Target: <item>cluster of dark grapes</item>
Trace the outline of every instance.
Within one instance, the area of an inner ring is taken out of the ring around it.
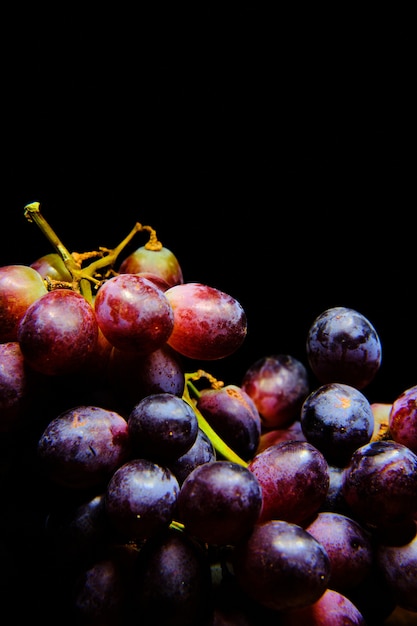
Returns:
[[[364,390],[381,368],[382,350],[377,331],[363,313],[337,305],[313,319],[306,340],[306,365],[289,354],[272,353],[251,364],[238,385],[217,380],[207,366],[236,352],[247,336],[246,312],[234,297],[206,284],[186,282],[176,255],[161,244],[152,228],[138,223],[117,248],[71,254],[41,214],[39,202],[24,207],[27,218],[37,224],[54,249],[29,265],[0,266],[0,410],[2,513],[1,517],[2,607],[15,623],[41,618],[44,624],[99,626],[289,626],[301,623],[320,626],[411,623],[417,612],[417,386],[407,390],[391,404],[370,404]],[[123,258],[123,252],[138,232],[148,234],[148,241]],[[319,384],[312,387],[312,374]]]

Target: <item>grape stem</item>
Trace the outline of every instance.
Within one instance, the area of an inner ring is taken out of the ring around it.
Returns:
[[[72,288],[81,293],[90,304],[93,298],[91,284],[98,286],[103,282],[103,277],[99,272],[104,268],[112,268],[120,254],[138,232],[148,231],[150,235],[147,245],[149,249],[158,250],[162,248],[162,243],[157,239],[155,230],[151,227],[137,222],[127,236],[113,249],[102,248],[97,252],[89,252],[81,254],[69,252],[60,239],[41,213],[39,201],[24,206],[24,214],[27,220],[37,225],[61,257],[73,279]],[[92,257],[100,257],[83,268],[82,262]]]
[[[198,424],[202,431],[207,435],[216,451],[226,460],[236,463],[245,467],[249,464],[233,451],[216,432],[210,425],[197,407],[195,399],[196,398],[200,397],[200,393],[196,386],[193,384],[193,380],[201,378],[201,376],[207,374],[200,369],[198,372],[185,374],[185,382],[186,382],[183,394],[183,398],[192,408],[197,418]],[[194,400],[191,396],[190,391],[194,394]],[[207,377],[213,378],[208,375]]]

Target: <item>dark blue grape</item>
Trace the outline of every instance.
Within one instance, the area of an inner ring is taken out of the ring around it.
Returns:
[[[216,451],[211,441],[205,432],[199,428],[195,442],[187,452],[178,458],[172,461],[167,463],[167,465],[175,475],[180,485],[181,485],[190,472],[196,467],[207,462],[216,460]]]
[[[380,368],[382,357],[382,348],[380,339],[376,330],[369,320],[361,313],[351,308],[339,306],[324,310],[313,322],[308,332],[306,344],[307,355],[310,366],[318,381],[323,384],[335,382],[344,383],[363,390],[375,377]]]
[[[236,546],[233,558],[233,567],[238,583],[252,599],[273,610],[280,611],[306,606],[318,600],[326,590],[330,576],[330,560],[323,546],[307,531],[298,525],[281,520],[270,520],[255,526],[250,536]]]
[[[116,529],[127,539],[142,541],[148,539],[169,526],[173,519],[180,487],[173,473],[168,469],[146,459],[134,459],[127,462],[116,470],[109,481],[105,495],[106,510],[110,520]]]
[[[370,403],[361,391],[349,385],[338,383],[328,383],[315,390],[307,397],[302,406],[300,419],[302,430],[307,440],[322,452],[329,464],[344,466],[349,460],[353,452],[359,447],[370,441],[374,430],[374,417]]]
[[[400,524],[416,514],[417,510],[417,455],[405,446],[391,440],[371,441],[358,449],[353,454],[348,464],[343,470],[342,487],[343,495],[353,514],[362,522],[379,527]]]
[[[198,423],[196,415],[190,405],[181,398],[173,394],[167,393],[150,394],[136,404],[128,418],[128,429],[134,455],[138,457],[146,458],[163,463],[176,460],[188,451],[195,442],[198,431]]]
[[[187,532],[198,539],[209,544],[220,545],[235,544],[249,533],[257,520],[262,506],[262,494],[260,486],[254,474],[245,467],[236,463],[221,460],[205,463],[197,467],[187,476],[182,485],[178,498],[178,514],[180,521],[184,523]]]

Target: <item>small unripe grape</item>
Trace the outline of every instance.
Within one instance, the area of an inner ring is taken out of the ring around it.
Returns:
[[[144,246],[138,248],[122,261],[119,268],[119,273],[129,273],[133,274],[144,273],[152,274],[161,278],[170,286],[183,283],[183,275],[181,267],[177,258],[172,251],[163,246],[158,250],[153,250]]]

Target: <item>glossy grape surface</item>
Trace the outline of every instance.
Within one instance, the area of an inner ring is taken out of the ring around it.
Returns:
[[[203,389],[197,401],[197,407],[212,427],[218,434],[242,459],[247,460],[251,459],[257,451],[261,433],[261,419],[255,404],[248,394],[236,385],[229,384],[217,389]]]
[[[167,393],[149,394],[136,404],[128,416],[128,430],[133,452],[136,457],[152,459],[163,464],[174,461],[187,452],[195,442],[198,431],[198,424],[196,415],[190,405],[181,398],[173,394]]]
[[[350,461],[343,471],[342,486],[342,493],[353,514],[363,522],[378,526],[400,523],[417,513],[417,455],[405,446],[390,440],[384,440],[369,443],[357,449],[353,454]]]
[[[323,453],[328,463],[343,466],[348,462],[353,452],[359,447],[370,441],[374,430],[374,417],[370,403],[362,392],[352,386],[340,383],[329,383],[319,387],[309,394],[302,406],[300,420],[302,429],[306,439]]]
[[[16,341],[19,323],[28,307],[40,297],[47,293],[47,289],[41,276],[36,270],[28,266],[22,265],[6,265],[0,267],[0,342]]]
[[[302,403],[310,391],[307,370],[302,363],[290,355],[277,354],[261,358],[252,364],[245,373],[242,380],[241,387],[253,400],[259,412],[264,429],[283,428],[299,418]]]
[[[210,544],[219,545],[235,544],[248,534],[257,520],[262,506],[262,494],[260,486],[256,478],[246,467],[227,461],[220,460],[206,463],[198,466],[187,476],[182,485],[178,500],[178,513],[180,521],[184,523],[187,532],[199,540]]]
[[[224,358],[235,352],[242,345],[247,333],[247,320],[245,311],[239,302],[230,295],[208,285],[197,283],[185,283],[171,287],[164,293],[172,307],[174,315],[173,331],[166,342],[179,353],[186,357],[208,361]]]
[[[234,571],[239,584],[248,595],[259,603],[277,611],[281,611],[306,606],[318,600],[326,590],[330,575],[330,560],[324,548],[313,536],[300,526],[281,520],[271,520],[261,524],[257,524],[250,536],[236,547],[233,557]]]
[[[382,359],[382,348],[380,339],[376,330],[369,320],[361,313],[351,308],[339,306],[327,309],[317,316],[309,329],[306,344],[307,355],[310,366],[317,379],[323,384],[335,382],[344,383],[360,389],[366,387],[375,377],[380,368]]]
[[[160,348],[165,344],[172,332],[174,321],[173,311],[170,304],[164,294],[152,281],[134,274],[119,274],[106,281],[97,292],[94,303],[94,308],[98,324],[104,335],[113,346],[122,350],[144,354],[148,354]]]
[[[30,267],[34,269],[44,278],[54,281],[65,281],[71,283],[72,281],[72,277],[61,256],[57,253],[49,253],[40,257],[31,263]]]
[[[132,459],[117,469],[113,474],[107,486],[105,495],[106,511],[114,527],[127,539],[142,541],[147,539],[166,529],[172,521],[176,507],[179,490],[178,482],[171,470],[146,459]]]
[[[176,459],[166,463],[176,477],[180,485],[181,485],[190,472],[196,467],[204,463],[211,461],[217,461],[215,449],[210,439],[201,428],[198,428],[197,436],[195,441],[189,450]]]
[[[285,441],[273,445],[259,453],[251,460],[248,467],[258,480],[262,489],[263,503],[260,521],[279,519],[295,523],[303,523],[316,513],[325,499],[329,485],[328,465],[322,453],[310,443],[303,441]]]
[[[355,520],[341,513],[324,511],[318,513],[316,517],[305,527],[324,547],[330,559],[331,571],[329,583],[330,588],[344,593],[364,580],[371,572],[373,561],[373,545],[371,535],[366,529]]]
[[[183,275],[181,267],[177,258],[173,252],[164,246],[159,250],[155,250],[149,249],[145,246],[140,246],[122,261],[119,267],[119,273],[132,273],[130,274],[147,273],[158,276],[166,282],[168,286],[172,286],[183,283]]]
[[[388,419],[389,432],[392,439],[399,443],[405,445],[417,454],[417,385],[406,390],[395,399],[391,407]]]
[[[43,470],[51,481],[63,486],[79,489],[102,486],[109,478],[115,469],[125,462],[130,452],[130,443],[128,433],[128,426],[126,420],[116,412],[94,406],[78,406],[66,411],[51,421],[40,436],[37,446],[37,453]]]
[[[331,589],[327,589],[318,600],[307,606],[282,613],[279,625],[284,626],[367,626],[367,622],[362,614],[353,602],[347,597],[338,591]]]
[[[99,329],[93,308],[81,294],[67,289],[57,289],[47,293],[32,303],[25,313],[19,324],[18,333],[18,340],[26,362],[35,370],[45,375],[63,375],[78,372],[94,350],[97,342]]]

